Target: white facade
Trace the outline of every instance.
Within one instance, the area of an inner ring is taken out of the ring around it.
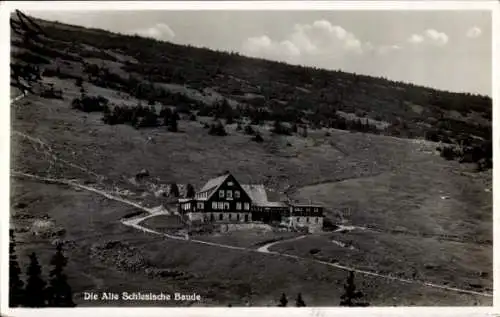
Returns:
[[[317,232],[322,230],[323,226],[323,217],[314,217],[308,216],[310,217],[302,216],[293,216],[288,218],[290,226],[293,227],[308,227],[310,232]]]
[[[229,212],[188,212],[187,215],[190,221],[199,221],[207,223],[214,222],[230,222],[239,223],[237,222],[243,223],[252,221],[251,212],[243,212],[239,213]]]

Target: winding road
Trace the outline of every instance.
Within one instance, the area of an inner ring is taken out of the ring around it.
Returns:
[[[275,241],[267,244],[257,249],[258,252],[267,253],[275,253],[277,252],[271,251],[269,251],[269,248],[280,243],[288,242],[293,241],[299,240],[304,238],[308,235],[304,235],[296,237],[290,239],[282,240]]]

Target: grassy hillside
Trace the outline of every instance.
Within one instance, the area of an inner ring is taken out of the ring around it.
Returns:
[[[12,98],[24,88],[32,92],[12,106],[11,170],[48,177],[73,179],[150,207],[171,202],[172,196],[157,193],[175,182],[183,191],[187,183],[199,188],[209,178],[228,169],[243,183],[263,183],[277,195],[323,203],[329,221],[373,228],[370,232],[311,236],[295,244],[276,245],[276,249],[311,257],[310,249],[319,248],[319,256],[335,258],[338,262],[385,272],[417,271],[417,275],[438,283],[478,291],[492,290],[492,211],[491,168],[476,172],[476,165],[443,159],[437,151],[438,143],[414,137],[438,129],[438,139],[446,136],[456,143],[464,131],[472,148],[481,148],[491,137],[491,99],[484,97],[449,93],[358,75],[305,68],[90,29],[37,20],[42,29],[12,17]],[[132,207],[62,187],[13,178],[11,224],[15,229],[22,261],[35,249],[45,263],[52,252],[54,237],[39,237],[28,231],[38,219],[48,220],[65,229],[70,261],[68,275],[76,293],[94,290],[140,289],[149,284],[151,291],[204,289],[205,305],[242,305],[247,298],[255,305],[274,305],[282,291],[292,296],[301,291],[308,305],[338,305],[346,273],[335,268],[299,261],[162,239],[121,225],[119,219],[138,212]],[[451,292],[360,275],[355,277],[372,305],[438,305],[491,304],[491,298]],[[268,237],[241,237],[239,233],[227,236],[206,236],[206,240],[246,246]],[[351,241],[356,250],[345,253],[329,240]],[[171,270],[176,277],[151,276],[151,270]],[[134,180],[135,174],[145,168],[150,175],[141,181]],[[148,264],[139,268],[122,265],[124,253],[126,263]],[[467,254],[475,254],[481,261],[467,261]],[[151,217],[146,224],[162,226]],[[78,304],[93,305],[79,299]]]
[[[182,91],[187,97],[184,101],[198,111],[203,105],[210,107],[213,103],[213,98],[200,98],[212,94],[228,99],[238,115],[250,113],[259,109],[263,111],[262,119],[293,121],[305,119],[317,126],[351,129],[356,129],[355,124],[349,124],[352,118],[371,123],[384,123],[385,129],[370,129],[370,132],[407,137],[427,137],[437,141],[474,143],[474,138],[491,139],[491,98],[484,96],[448,92],[357,74],[296,66],[205,49],[179,45],[133,36],[122,35],[105,31],[36,20],[50,38],[41,37],[50,44],[50,49],[35,41],[29,44],[30,48],[52,58],[47,64],[56,68],[49,68],[55,76],[87,77],[101,85],[124,91],[146,100],[171,101],[160,83],[153,89],[150,82],[182,85],[190,89]],[[14,60],[28,58],[20,53],[14,52]],[[66,59],[62,64],[53,65],[54,58]],[[18,41],[13,41],[15,45],[24,46]],[[206,102],[194,105],[201,100]]]

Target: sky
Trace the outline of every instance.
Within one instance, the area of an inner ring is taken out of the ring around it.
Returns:
[[[151,11],[36,11],[27,13],[40,18],[89,27],[99,28],[127,34],[137,34],[165,41],[237,52],[244,55],[282,61],[289,63],[351,72],[387,78],[445,90],[492,95],[492,42],[491,13],[487,11],[273,11]]]

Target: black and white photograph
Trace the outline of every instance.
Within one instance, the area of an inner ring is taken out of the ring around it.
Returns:
[[[10,154],[8,172],[9,191],[4,193],[10,207],[2,219],[9,231],[2,233],[8,244],[8,308],[84,307],[171,307],[278,308],[450,306],[493,306],[493,11],[486,7],[480,10],[340,9],[293,10],[260,8],[258,1],[246,9],[211,9],[207,5],[152,8],[145,2],[137,9],[90,1],[78,7],[62,1],[30,7],[10,5],[8,31],[10,39]]]

